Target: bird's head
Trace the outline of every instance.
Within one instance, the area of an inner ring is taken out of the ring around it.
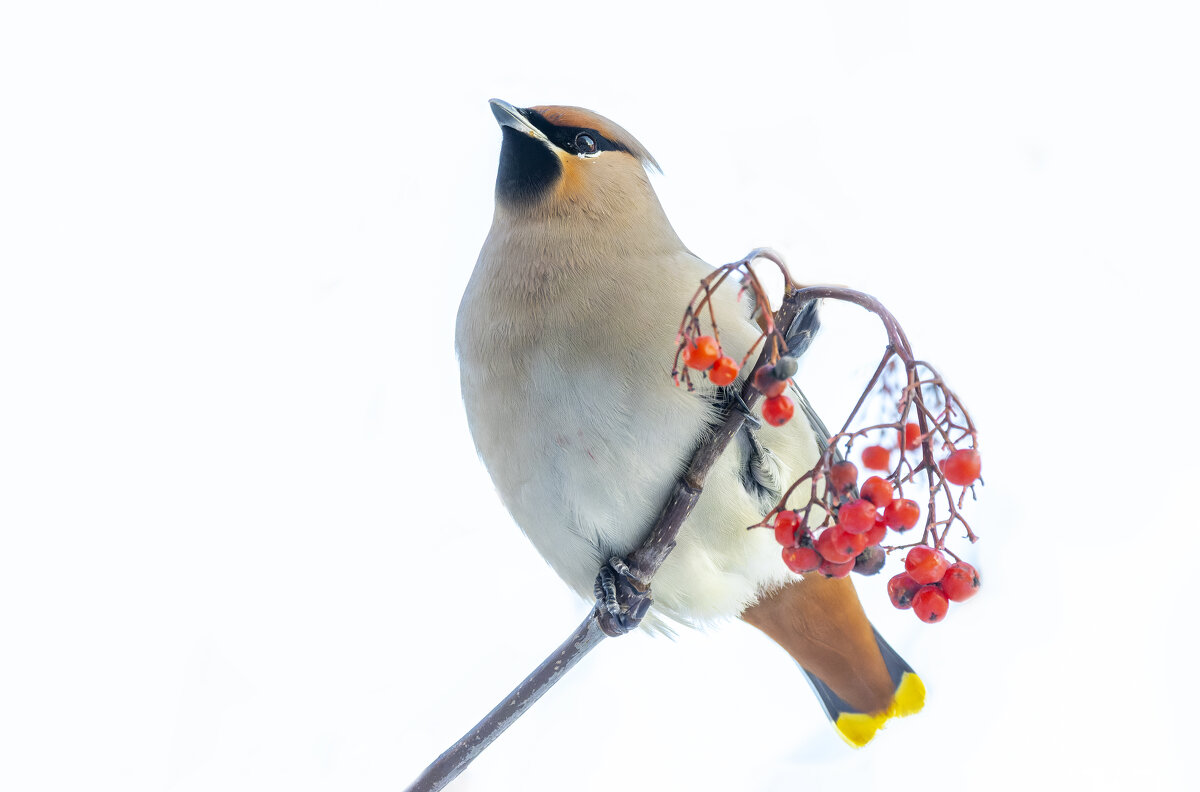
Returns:
[[[519,108],[499,99],[491,99],[491,110],[501,127],[503,138],[496,189],[497,207],[518,211],[533,211],[539,214],[608,216],[620,211],[639,211],[647,201],[658,205],[646,174],[646,168],[659,168],[648,151],[628,132],[603,116],[582,108],[565,106],[541,106]]]

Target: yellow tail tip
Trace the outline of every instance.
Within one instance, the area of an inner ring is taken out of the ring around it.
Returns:
[[[904,717],[917,713],[923,708],[926,692],[923,683],[915,673],[905,672],[890,704],[886,711],[871,714],[846,712],[839,715],[835,723],[837,731],[847,743],[856,748],[861,748],[868,744],[889,719],[896,717]]]
[[[869,743],[888,717],[885,713],[872,714],[858,713],[843,713],[837,717],[835,725],[838,732],[847,743],[856,748],[861,748]]]
[[[905,717],[919,712],[923,709],[926,692],[924,684],[916,674],[911,672],[905,672],[897,689],[892,702],[887,711],[887,717]]]

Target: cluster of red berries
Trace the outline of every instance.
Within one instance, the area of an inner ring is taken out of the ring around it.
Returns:
[[[796,373],[796,363],[794,359],[786,356],[781,358],[773,365],[763,365],[754,372],[753,379],[754,387],[766,396],[762,410],[763,420],[774,426],[782,426],[794,416],[795,404],[784,392],[791,377]],[[686,341],[682,354],[683,362],[690,368],[708,372],[708,380],[717,386],[728,386],[734,382],[739,372],[739,365],[731,358],[724,355],[717,340],[711,336],[703,335]]]
[[[975,595],[981,586],[978,573],[972,565],[961,561],[951,564],[940,550],[923,545],[918,545],[910,550],[905,559],[906,572],[894,576],[888,583],[888,594],[895,607],[901,609],[912,609],[918,618],[927,623],[940,622],[946,615],[950,602],[963,602]]]
[[[893,604],[900,609],[911,609],[923,622],[932,623],[941,621],[948,611],[950,601],[962,602],[974,595],[980,587],[978,572],[971,565],[964,562],[950,563],[939,549],[919,544],[910,550],[905,559],[906,572],[897,575],[888,582],[888,593]],[[981,457],[975,449],[960,449],[952,451],[940,464],[940,470],[947,481],[953,485],[968,486],[978,480],[981,470]],[[882,444],[864,448],[861,457],[864,467],[876,470],[890,470],[891,451]],[[900,444],[904,450],[915,450],[920,447],[922,436],[917,423],[906,423]]]
[[[975,449],[959,449],[952,451],[946,459],[941,462],[940,468],[947,481],[954,485],[969,486],[979,479],[981,471],[981,457]],[[863,466],[869,469],[886,471],[891,469],[891,451],[883,445],[872,445],[864,449],[861,455]],[[906,452],[920,448],[922,437],[919,426],[911,421],[904,426],[902,446]]]
[[[874,574],[883,566],[884,557],[881,550],[869,551],[881,544],[889,528],[903,533],[918,524],[921,509],[914,501],[893,497],[893,483],[874,475],[862,484],[860,499],[844,498],[836,513],[836,523],[823,529],[817,536],[800,524],[800,518],[796,511],[783,511],[775,516],[774,527],[776,540],[783,546],[782,556],[785,564],[793,571],[799,573],[818,571],[829,577],[845,577],[857,567],[864,574]],[[858,470],[852,462],[844,461],[832,465],[830,472],[831,487],[841,496],[851,491],[857,482]]]

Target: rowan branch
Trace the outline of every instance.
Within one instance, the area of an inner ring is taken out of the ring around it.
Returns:
[[[742,288],[751,291],[761,309],[769,305],[762,283],[749,265],[761,257],[774,263],[784,275],[785,293],[780,309],[773,317],[764,309],[761,335],[755,345],[763,341],[755,366],[745,369],[739,402],[731,399],[715,429],[700,443],[643,543],[626,558],[609,562],[620,575],[620,585],[638,604],[637,613],[610,612],[605,605],[606,595],[601,584],[597,586],[597,604],[577,629],[490,713],[427,768],[409,788],[407,792],[435,792],[443,788],[605,637],[622,635],[636,625],[649,602],[650,582],[675,546],[679,530],[699,500],[711,468],[746,422],[747,414],[764,396],[753,384],[753,372],[765,365],[774,364],[787,349],[787,331],[806,304],[822,298],[851,302],[877,315],[886,329],[889,344],[878,367],[840,432],[824,439],[828,445],[815,466],[786,489],[778,505],[755,527],[764,526],[787,506],[788,499],[803,482],[810,482],[811,494],[799,522],[807,526],[810,509],[819,508],[827,512],[823,524],[833,520],[836,498],[818,497],[818,479],[826,480],[825,493],[834,492],[828,475],[840,442],[845,442],[847,455],[854,440],[873,432],[890,431],[904,435],[908,411],[916,412],[922,459],[915,467],[902,458],[891,476],[900,487],[922,470],[929,475],[929,513],[922,544],[932,539],[940,550],[952,524],[961,522],[971,542],[976,538],[957,510],[950,486],[932,457],[932,435],[939,434],[947,447],[954,448],[949,431],[958,431],[975,446],[975,427],[965,409],[929,364],[915,358],[906,335],[893,315],[875,297],[847,288],[825,286],[799,287],[793,282],[780,256],[769,249],[756,249],[740,261],[724,265],[702,280],[686,311],[676,340],[678,344],[672,376],[676,383],[692,387],[689,370],[678,365],[690,337],[700,333],[700,315],[707,306],[714,335],[719,334],[711,299],[713,291],[735,272],[743,275]],[[898,405],[898,421],[850,430],[851,424],[895,356],[903,364],[905,384]],[[949,515],[944,521],[935,519],[935,500],[939,491],[946,496]],[[941,406],[937,415],[926,404],[922,389],[927,386]],[[954,416],[960,414],[965,426],[953,422]],[[902,477],[906,463],[911,471]]]

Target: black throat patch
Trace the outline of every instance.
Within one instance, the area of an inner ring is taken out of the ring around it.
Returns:
[[[506,126],[501,128],[503,139],[496,185],[496,198],[515,203],[528,203],[541,198],[556,184],[562,174],[562,165],[557,154],[550,150],[543,142],[515,129]]]

